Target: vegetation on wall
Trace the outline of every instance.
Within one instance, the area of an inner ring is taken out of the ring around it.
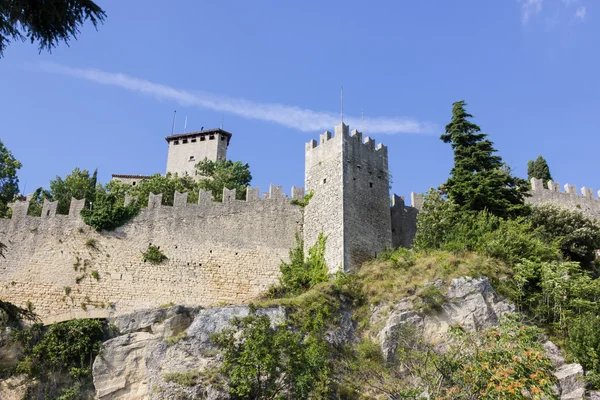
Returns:
[[[142,253],[144,262],[148,261],[152,264],[156,265],[161,263],[168,258],[161,250],[159,246],[149,245],[146,251]]]
[[[325,250],[327,237],[321,231],[314,245],[309,249],[307,258],[305,257],[304,246],[304,242],[300,234],[296,234],[296,247],[290,250],[289,255],[290,262],[282,262],[280,266],[280,273],[279,284],[270,288],[269,293],[270,297],[280,297],[288,295],[296,295],[309,289],[320,283],[328,280],[328,268],[325,261]]]

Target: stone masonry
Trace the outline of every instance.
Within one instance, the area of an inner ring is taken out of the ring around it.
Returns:
[[[225,190],[223,202],[212,202],[210,194],[201,190],[199,204],[187,204],[187,194],[176,194],[173,207],[161,206],[161,195],[151,197],[147,208],[125,225],[111,232],[95,232],[83,223],[79,213],[83,206],[83,200],[72,200],[70,215],[56,215],[56,202],[44,203],[42,217],[26,216],[27,201],[14,204],[12,219],[0,219],[0,242],[6,244],[5,258],[0,258],[0,298],[24,307],[30,306],[47,322],[83,317],[100,317],[170,303],[194,306],[208,306],[223,303],[247,303],[278,281],[280,260],[288,258],[288,250],[295,246],[295,235],[302,230],[302,211],[282,192],[281,187],[271,186],[268,198],[259,198],[259,189],[248,189],[246,201],[235,200],[235,192]],[[142,254],[150,244],[157,246],[169,258],[158,266],[144,261]],[[302,198],[304,194],[301,189],[294,189],[295,197]],[[98,279],[94,278],[92,271],[97,271]]]
[[[7,244],[6,258],[0,258],[0,298],[22,306],[30,306],[47,322],[83,317],[105,317],[172,302],[189,306],[207,306],[223,303],[243,303],[251,301],[278,281],[280,264],[296,244],[296,235],[303,237],[306,250],[314,244],[321,232],[327,236],[326,259],[330,272],[356,270],[364,262],[392,246],[410,246],[416,229],[417,208],[405,206],[403,198],[394,195],[390,208],[387,148],[355,130],[350,135],[348,126],[342,123],[335,128],[335,135],[325,131],[318,144],[310,140],[305,149],[305,185],[314,195],[304,209],[292,203],[292,199],[304,199],[304,188],[293,188],[291,197],[284,196],[281,187],[271,186],[270,191],[259,198],[259,189],[248,189],[246,201],[235,200],[235,192],[225,189],[222,202],[212,202],[210,193],[200,192],[198,204],[188,204],[186,194],[176,193],[173,207],[161,206],[161,196],[150,195],[148,207],[126,224],[112,232],[95,232],[81,221],[80,213],[85,202],[73,199],[69,215],[56,215],[56,202],[44,202],[42,217],[27,216],[28,201],[14,203],[12,219],[0,220],[0,242]],[[188,174],[200,158],[218,159],[225,157],[231,134],[219,129],[166,137],[169,147],[168,173]],[[159,266],[144,262],[142,254],[151,244],[159,247],[168,259]],[[127,184],[145,177],[135,175],[117,175]]]

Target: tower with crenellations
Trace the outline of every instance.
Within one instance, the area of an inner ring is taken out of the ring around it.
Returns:
[[[305,155],[305,190],[313,196],[306,207],[304,215],[304,243],[307,248],[316,242],[318,235],[322,232],[327,235],[326,250],[326,260],[331,273],[338,270],[349,271],[355,270],[365,261],[375,256],[392,245],[392,237],[389,192],[389,177],[387,147],[376,143],[369,136],[363,139],[361,131],[353,130],[350,135],[348,126],[342,123],[334,129],[333,135],[328,131],[320,135],[319,142],[312,140],[306,144]]]

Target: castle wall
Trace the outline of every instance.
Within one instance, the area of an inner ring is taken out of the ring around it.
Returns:
[[[411,248],[417,229],[417,221],[418,209],[410,206],[406,206],[403,198],[393,194],[391,212],[392,240],[392,245],[394,248],[398,247]]]
[[[171,302],[191,306],[249,302],[278,280],[280,260],[287,259],[289,249],[295,246],[295,234],[302,228],[302,210],[291,203],[278,187],[272,187],[269,198],[258,199],[259,190],[249,190],[247,202],[235,200],[235,191],[226,191],[223,203],[211,202],[209,193],[201,193],[199,204],[186,204],[187,194],[178,195],[173,207],[161,206],[161,196],[152,196],[147,208],[125,225],[111,232],[95,232],[78,217],[84,201],[73,200],[70,215],[55,215],[55,203],[46,203],[41,217],[26,216],[27,202],[17,203],[13,209],[13,218],[0,220],[0,242],[7,244],[4,258],[0,258],[0,298],[24,307],[29,303],[46,322],[84,315],[97,316],[109,312],[118,314],[146,307],[154,307]],[[156,266],[143,261],[142,254],[150,244],[158,246],[169,259]],[[92,270],[98,271],[98,281],[92,276]],[[301,198],[303,193],[295,189],[296,196]]]
[[[193,138],[189,138],[169,141],[167,167],[167,173],[176,173],[180,176],[186,175],[195,176],[196,172],[195,165],[200,161],[206,158],[213,161],[226,158],[227,144],[227,137],[218,133],[210,135],[208,134]]]
[[[560,192],[560,184],[555,182],[549,181],[545,188],[542,180],[533,178],[531,180],[532,190],[529,192],[530,196],[525,199],[526,203],[535,205],[546,204],[552,204],[562,206],[571,209],[581,211],[587,215],[594,218],[600,219],[600,199],[595,197],[593,190],[585,187],[581,188],[581,195],[578,194],[576,187],[568,184],[564,186],[565,192]],[[597,195],[600,197],[600,190]]]

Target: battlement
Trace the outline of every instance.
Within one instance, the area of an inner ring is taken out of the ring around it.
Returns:
[[[212,193],[200,189],[197,204],[188,203],[188,193],[175,192],[173,202],[173,206],[162,206],[162,194],[155,195],[151,193],[149,197],[147,210],[150,210],[162,207],[180,208],[189,207],[209,207],[213,205],[234,203],[239,204],[252,203],[258,201],[269,201],[273,200],[278,201],[300,200],[304,198],[304,188],[300,188],[292,187],[290,198],[284,193],[281,186],[270,185],[269,192],[264,192],[261,197],[259,188],[247,188],[245,200],[236,200],[236,189],[230,190],[225,188],[223,191],[223,200],[220,202],[212,200]],[[9,204],[13,211],[12,218],[14,220],[25,218],[37,219],[42,220],[52,218],[63,218],[76,219],[80,218],[80,213],[85,205],[85,200],[72,198],[68,215],[61,215],[56,213],[58,202],[44,200],[41,217],[27,215],[29,205],[29,201],[19,201]],[[126,196],[125,203],[127,204],[133,200],[130,196]]]
[[[567,194],[571,196],[581,196],[587,198],[593,199],[597,197],[595,197],[593,189],[584,187],[581,188],[581,195],[578,194],[576,186],[567,184],[564,185],[564,193],[560,191],[560,184],[556,182],[550,181],[547,182],[547,187],[544,187],[542,179],[531,178],[531,184],[532,192],[549,191],[556,193],[560,193]],[[600,199],[600,191],[597,191],[598,197]]]
[[[368,136],[363,138],[363,133],[355,129],[350,132],[349,130],[349,126],[342,123],[341,125],[336,126],[334,130],[335,134],[333,135],[329,130],[320,135],[318,144],[314,139],[306,143],[306,151],[308,152],[313,149],[318,148],[324,145],[329,145],[332,143],[340,143],[342,138],[349,140],[355,141],[363,145],[367,149],[377,152],[385,152],[387,155],[387,147],[380,143],[376,144],[375,140]]]

